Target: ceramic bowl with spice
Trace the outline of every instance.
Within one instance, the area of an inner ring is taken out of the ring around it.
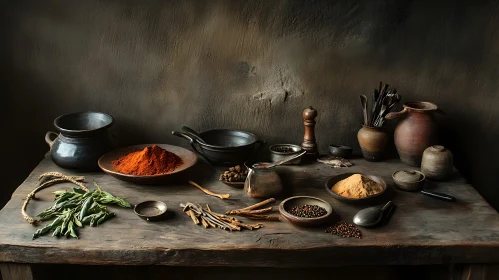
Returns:
[[[346,158],[350,157],[352,153],[352,147],[340,145],[336,145],[332,144],[330,145],[329,146],[329,151],[330,155],[339,157]]]
[[[237,165],[235,166],[230,168],[220,175],[219,180],[226,184],[227,185],[234,187],[238,187],[242,188],[244,185],[246,178],[248,174],[248,169],[243,165]]]
[[[400,170],[393,173],[392,177],[395,184],[399,189],[407,191],[417,191],[422,189],[425,180],[425,176],[422,172],[414,170]]]
[[[270,156],[271,162],[276,162],[290,156],[295,155],[296,155],[302,152],[303,150],[300,146],[292,144],[277,144],[269,147],[270,152]],[[290,161],[283,164],[290,165],[296,165],[301,163],[301,157],[298,158]]]
[[[387,186],[385,182],[381,177],[373,175],[353,173],[345,173],[330,178],[326,181],[325,186],[326,191],[332,196],[338,200],[347,203],[360,203],[358,204],[372,203],[376,202],[387,190]]]
[[[321,225],[329,221],[333,216],[334,211],[331,205],[327,202],[317,197],[305,196],[296,196],[283,200],[279,206],[279,212],[284,219],[295,225],[303,227],[309,227]]]
[[[138,184],[162,184],[168,182],[175,175],[186,170],[194,165],[197,160],[196,154],[184,148],[166,144],[141,144],[127,147],[114,150],[105,154],[99,159],[98,164],[101,169],[108,174],[116,178],[121,180]],[[175,158],[176,164],[171,161]],[[167,160],[163,160],[166,155]]]

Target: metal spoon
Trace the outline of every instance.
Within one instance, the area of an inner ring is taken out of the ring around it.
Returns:
[[[196,131],[186,126],[182,126],[182,130],[197,141],[204,144],[207,144],[200,136]]]
[[[382,117],[385,113],[386,110],[387,112],[387,108],[392,104],[393,100],[393,98],[389,95],[388,95],[384,97],[382,101],[382,105],[380,110],[378,114],[376,117],[374,124],[375,126],[379,126]]]
[[[381,222],[382,222],[384,217],[384,213],[389,210],[393,205],[392,201],[389,201],[386,205],[381,208],[377,206],[373,207],[369,207],[359,211],[354,217],[353,220],[354,224],[364,227],[373,227],[377,225]]]
[[[307,151],[305,150],[301,152],[301,153],[284,158],[283,159],[273,163],[266,163],[262,162],[256,163],[252,165],[255,168],[261,168],[259,169],[266,168],[271,168],[282,164],[300,157],[300,156],[304,155]]]

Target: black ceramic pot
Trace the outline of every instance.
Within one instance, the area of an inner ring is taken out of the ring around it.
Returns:
[[[108,114],[97,112],[81,112],[61,116],[55,119],[54,124],[55,128],[61,133],[59,134],[50,131],[45,135],[45,140],[50,147],[50,151],[52,159],[56,164],[64,168],[68,168],[90,170],[98,169],[98,159],[105,153],[111,150],[113,146],[109,138],[107,129],[113,124],[113,118]],[[56,136],[53,141],[52,136]]]

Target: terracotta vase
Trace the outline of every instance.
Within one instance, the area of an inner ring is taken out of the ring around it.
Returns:
[[[394,142],[399,155],[402,162],[411,166],[420,167],[423,152],[428,147],[435,144],[437,140],[437,126],[434,115],[438,108],[435,104],[428,102],[408,102],[403,105],[404,109],[399,112],[389,113],[386,117],[386,119],[402,118],[401,119],[394,131]]]
[[[452,174],[453,170],[453,156],[451,151],[442,146],[436,145],[427,148],[423,154],[421,166],[421,171],[425,174],[426,178],[434,180],[443,180],[447,178]]]
[[[382,127],[372,127],[363,125],[363,126],[358,132],[357,136],[360,147],[364,158],[369,161],[378,161],[382,160],[384,151],[388,138],[387,134]]]

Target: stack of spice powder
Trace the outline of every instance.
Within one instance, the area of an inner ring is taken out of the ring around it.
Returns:
[[[142,151],[133,152],[119,158],[119,159],[112,162],[115,171],[126,174],[133,175],[139,175],[143,176],[165,174],[174,171],[178,166],[182,164],[182,159],[176,155],[156,145],[145,147]]]
[[[383,191],[383,187],[371,179],[367,177],[360,174],[354,174],[345,179],[338,182],[332,187],[332,191],[337,194],[344,197],[350,198],[354,198],[358,199],[363,198],[377,194]]]

